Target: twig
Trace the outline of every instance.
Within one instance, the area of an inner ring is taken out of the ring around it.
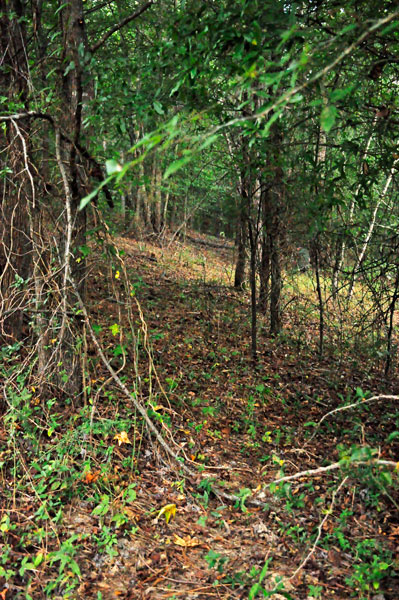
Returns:
[[[347,475],[341,482],[337,488],[333,493],[330,505],[324,517],[320,523],[317,530],[317,535],[313,545],[310,551],[305,558],[298,567],[290,578],[290,579],[294,579],[306,564],[314,553],[316,549],[322,533],[322,529],[324,525],[331,513],[335,503],[335,499],[340,490],[348,479]]]

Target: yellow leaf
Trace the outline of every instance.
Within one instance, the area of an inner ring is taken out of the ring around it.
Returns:
[[[118,441],[118,445],[120,446],[123,444],[131,444],[131,443],[125,430],[115,435],[113,439]]]
[[[118,269],[115,274],[115,279],[118,279],[120,277],[120,273]]]
[[[163,514],[165,517],[166,523],[169,523],[169,520],[175,516],[176,512],[176,505],[174,504],[168,504],[161,508],[156,517],[156,523]]]
[[[183,538],[182,538],[176,534],[174,534],[173,539],[173,543],[176,545],[183,547],[194,547],[200,545],[200,543],[198,539],[194,537],[192,539],[190,535],[188,535]]]

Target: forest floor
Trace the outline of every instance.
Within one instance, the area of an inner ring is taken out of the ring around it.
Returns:
[[[233,249],[229,242],[192,233],[185,243],[175,242],[169,246],[118,237],[130,288],[125,288],[121,271],[93,258],[88,297],[96,332],[115,371],[146,406],[149,414],[180,460],[198,474],[190,478],[146,430],[130,402],[107,373],[90,342],[86,342],[87,373],[85,408],[72,404],[43,406],[31,388],[28,398],[32,413],[16,417],[11,440],[9,416],[0,429],[0,462],[4,492],[0,520],[0,599],[20,598],[147,599],[239,599],[268,597],[298,600],[315,598],[395,600],[399,598],[399,496],[396,474],[348,462],[348,468],[317,473],[270,491],[269,484],[278,477],[331,464],[361,448],[377,449],[379,459],[398,461],[398,406],[388,400],[362,404],[367,395],[394,394],[398,387],[397,374],[386,382],[381,373],[381,363],[365,348],[348,346],[345,352],[327,341],[322,359],[317,354],[317,320],[304,293],[312,274],[296,275],[302,282],[293,296],[285,299],[284,334],[273,341],[267,334],[267,322],[260,317],[258,363],[250,359],[249,293],[232,289]],[[322,416],[339,406],[358,401],[358,407],[333,414],[316,427]],[[32,424],[35,419],[43,423],[35,453]],[[125,313],[126,289],[131,289],[132,313]],[[225,501],[219,490],[238,497],[236,501]],[[131,324],[134,334],[123,333]],[[16,461],[23,467],[17,477]]]

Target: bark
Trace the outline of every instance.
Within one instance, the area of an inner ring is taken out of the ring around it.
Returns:
[[[153,225],[155,233],[160,233],[162,228],[162,172],[157,162],[154,159],[154,199],[153,208],[154,212],[153,219]]]
[[[285,191],[283,177],[283,170],[281,164],[281,147],[282,137],[277,123],[272,127],[271,144],[272,149],[270,159],[270,165],[272,173],[272,183],[270,191],[270,209],[268,235],[269,233],[270,273],[271,282],[270,285],[270,334],[273,336],[278,334],[281,330],[282,325],[281,304],[282,279],[281,272],[281,245],[283,233],[283,214],[285,210]]]
[[[76,304],[76,294],[69,284],[70,277],[74,282],[81,298],[86,301],[86,271],[85,260],[80,256],[79,248],[86,246],[86,210],[78,211],[81,198],[86,193],[81,184],[84,177],[84,169],[77,148],[81,139],[83,100],[83,75],[88,80],[88,73],[84,71],[83,55],[82,50],[88,47],[86,35],[82,0],[69,0],[60,11],[60,27],[63,37],[63,62],[71,67],[62,73],[61,88],[62,116],[61,124],[68,137],[68,141],[56,132],[56,151],[58,168],[61,174],[63,185],[63,204],[59,208],[64,218],[64,229],[60,245],[62,252],[62,275],[59,283],[61,297],[58,311],[61,324],[58,339],[56,357],[59,367],[55,382],[65,395],[73,399],[79,397],[82,391],[82,366],[76,340],[82,337],[82,324],[79,318],[72,318]]]
[[[261,217],[262,221],[261,236],[261,254],[259,272],[260,286],[258,306],[262,312],[266,313],[268,305],[270,282],[271,259],[270,252],[271,252],[270,243],[267,227],[267,220],[270,209],[270,196],[269,191],[264,181],[261,180],[260,184],[261,188],[260,198],[261,206]]]
[[[393,341],[394,321],[394,317],[397,303],[399,296],[399,267],[397,264],[396,269],[395,284],[394,289],[388,311],[389,315],[389,319],[387,337],[387,349],[385,365],[384,373],[386,378],[388,378],[390,374],[391,370],[393,355]]]
[[[237,222],[236,237],[237,261],[236,259],[234,282],[234,287],[242,289],[245,283],[246,275],[246,262],[247,258],[246,243],[247,234],[246,219],[247,208],[242,204],[239,209],[239,213]]]
[[[324,349],[324,305],[322,293],[320,273],[319,248],[317,239],[315,240],[313,246],[313,254],[315,258],[315,263],[316,285],[318,299],[319,311],[319,356],[322,357]]]
[[[147,191],[145,183],[146,176],[143,161],[138,162],[138,179],[139,177],[137,192],[137,204],[136,202],[138,224],[145,227],[147,231],[151,230],[152,226],[151,211],[151,194]]]
[[[31,215],[34,191],[31,180],[29,139],[30,133],[30,121],[26,119],[18,123],[12,121],[8,123],[5,133],[1,131],[2,147],[7,150],[1,153],[1,169],[7,174],[0,179],[0,303],[2,318],[0,333],[7,343],[21,339],[22,335],[24,296],[31,263],[31,244],[29,232],[29,220],[27,216]],[[2,58],[1,87],[11,103],[17,99],[24,104],[25,111],[29,109],[29,70],[26,57],[26,37],[24,4],[18,0],[0,0],[0,50]]]
[[[256,278],[256,269],[257,237],[255,229],[251,220],[248,220],[248,234],[250,245],[250,275],[251,297],[251,356],[253,361],[256,362],[257,358],[257,301]]]

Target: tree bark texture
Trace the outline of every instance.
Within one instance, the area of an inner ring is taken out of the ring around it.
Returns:
[[[18,123],[8,122],[5,129],[0,132],[1,146],[6,150],[1,153],[0,204],[0,289],[1,321],[0,336],[8,343],[22,339],[22,331],[24,298],[30,272],[32,246],[29,233],[29,221],[27,217],[32,211],[33,190],[30,179],[30,157],[29,146],[30,122],[28,119]],[[18,0],[0,0],[0,49],[2,60],[2,67],[0,72],[2,93],[7,94],[9,103],[18,102],[22,105],[24,110],[28,110],[29,82],[29,71],[26,54],[26,32],[24,18],[24,4]]]

